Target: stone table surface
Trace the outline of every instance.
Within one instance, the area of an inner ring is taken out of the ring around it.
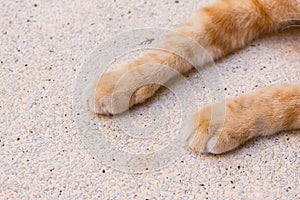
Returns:
[[[208,1],[168,0],[157,1],[153,0],[123,0],[75,1],[57,0],[49,1],[30,0],[26,1],[0,1],[0,8],[0,144],[0,199],[264,199],[300,199],[300,131],[284,133],[267,138],[255,139],[246,143],[242,148],[224,155],[194,155],[186,151],[171,163],[158,170],[138,172],[125,172],[111,166],[105,161],[95,157],[89,148],[89,144],[83,142],[81,132],[77,125],[73,97],[78,89],[75,85],[85,59],[97,46],[121,33],[148,27],[169,28],[183,21],[194,10],[198,7],[206,5]],[[269,35],[257,40],[247,47],[217,62],[215,67],[224,80],[218,90],[228,96],[237,96],[271,84],[284,83],[299,83],[300,39],[300,30],[295,28],[282,31],[276,35]],[[167,130],[174,124],[180,123],[171,112],[177,102],[171,92],[163,91],[153,101],[132,111],[131,120],[148,126],[153,119],[147,115],[148,110],[166,110],[168,123],[161,126]],[[119,142],[120,146],[128,148],[132,146],[129,139],[119,132],[120,127],[113,129],[114,119],[102,117],[98,122],[104,123],[106,128],[102,128],[103,133],[114,142]],[[201,106],[208,102],[207,90],[198,90],[198,99]],[[165,135],[150,142],[154,145],[163,145],[169,137]],[[191,73],[188,79],[195,84],[199,83],[199,74]],[[152,150],[150,145],[145,151]],[[164,131],[168,134],[173,131]]]

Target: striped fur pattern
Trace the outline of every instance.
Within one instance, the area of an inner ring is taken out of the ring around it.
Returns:
[[[159,51],[150,51],[117,71],[107,72],[100,77],[97,83],[89,87],[88,103],[91,111],[95,113],[104,115],[117,114],[125,111],[128,107],[113,109],[112,98],[121,106],[125,92],[137,87],[137,80],[142,77],[152,80],[159,75],[161,81],[166,82],[176,74],[168,74],[155,67],[142,70],[132,70],[141,65],[155,63],[168,66],[181,73],[188,72],[194,65],[203,66],[206,62],[200,52],[195,53],[194,49],[180,35],[191,38],[204,47],[213,59],[218,59],[243,47],[263,34],[275,32],[287,26],[295,24],[300,17],[300,4],[299,0],[222,0],[217,3],[207,7],[201,8],[182,24],[176,27],[176,31],[181,34],[169,34],[161,46],[173,52],[180,52],[184,55],[184,59],[176,53],[171,53]],[[220,154],[234,149],[251,138],[262,135],[269,135],[285,130],[300,129],[300,87],[296,85],[280,85],[266,88],[251,94],[232,99],[228,99],[220,104],[206,106],[197,113],[187,125],[191,127],[190,137],[187,142],[188,149],[195,153],[207,153]],[[150,84],[138,88],[130,98],[130,106],[144,102],[156,92],[160,85]],[[118,81],[123,75],[130,73],[130,78],[123,84],[119,93],[115,93],[113,97],[112,92]],[[216,117],[213,113],[219,113]],[[220,111],[225,108],[225,112]]]

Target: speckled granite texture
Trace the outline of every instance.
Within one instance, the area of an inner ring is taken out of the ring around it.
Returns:
[[[172,164],[160,170],[146,173],[127,173],[118,171],[95,158],[82,141],[76,126],[73,98],[74,85],[84,59],[94,49],[105,40],[121,32],[144,27],[170,27],[183,21],[195,8],[207,3],[203,1],[153,1],[63,1],[27,1],[0,1],[0,128],[0,199],[264,199],[300,199],[300,132],[296,131],[282,134],[267,138],[252,140],[236,151],[220,156],[204,155],[196,156],[187,152]],[[217,62],[217,69],[224,78],[224,87],[218,89],[230,96],[237,96],[274,83],[299,82],[300,72],[299,68],[300,46],[299,29],[288,29],[278,34],[264,37],[244,49]],[[152,120],[140,115],[147,112],[147,109],[159,109],[160,102],[167,110],[175,108],[176,100],[169,91],[164,91],[153,102],[135,110],[132,115],[133,121],[141,120],[145,126]],[[206,90],[199,91],[199,100],[204,106]],[[191,73],[189,79],[195,83],[200,82],[197,74]],[[102,122],[109,126],[114,119],[102,118]],[[108,135],[112,137],[113,128],[106,128]],[[177,120],[168,115],[170,123]]]

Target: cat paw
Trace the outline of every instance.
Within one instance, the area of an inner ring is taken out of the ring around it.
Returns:
[[[134,105],[137,104],[142,103],[148,98],[152,96],[158,88],[160,86],[154,84],[144,85],[139,75],[135,71],[129,72],[120,70],[118,71],[113,71],[102,74],[98,81],[92,84],[87,87],[84,93],[84,98],[87,99],[89,110],[97,114],[106,115],[113,115],[118,114],[124,112]]]
[[[225,103],[220,103],[209,106],[207,106],[202,109],[195,115],[194,115],[186,126],[192,127],[187,140],[187,149],[196,154],[204,153],[221,154],[234,149],[249,139],[249,135],[246,130],[239,122],[236,117],[239,117],[233,112],[225,108]]]
[[[122,73],[118,71],[110,71],[112,72],[107,72],[101,75],[101,77],[96,81],[87,86],[83,94],[83,97],[87,102],[89,110],[97,114],[107,115],[111,115],[119,113],[117,110],[113,108],[113,104],[116,100],[112,98],[118,99],[118,95],[116,92],[114,95],[114,91],[118,82],[122,75]]]

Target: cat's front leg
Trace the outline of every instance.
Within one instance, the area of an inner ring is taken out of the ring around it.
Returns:
[[[196,114],[187,126],[193,127],[187,142],[188,148],[195,153],[209,153],[218,154],[233,150],[250,139],[257,136],[264,136],[288,130],[300,129],[300,87],[293,85],[282,85],[278,86],[271,86],[249,95],[242,96],[238,98],[228,99],[225,102],[205,107]]]
[[[205,63],[211,62],[212,60],[211,56],[203,47],[193,40],[178,32],[174,32],[166,36],[163,44],[159,48],[162,50],[154,50],[148,51],[142,56],[136,59],[132,62],[115,71],[107,72],[101,75],[101,77],[94,83],[87,88],[84,94],[88,100],[90,110],[99,114],[116,114],[121,113],[127,110],[132,106],[143,102],[154,94],[160,86],[165,84],[169,80],[178,75],[187,72],[194,66],[201,66]]]
[[[83,96],[88,100],[89,109],[95,113],[108,115],[121,113],[127,110],[132,106],[143,102],[154,94],[160,86],[180,73],[187,71],[192,67],[190,63],[186,62],[181,56],[174,53],[157,51],[152,51],[147,53],[143,56],[135,60],[131,63],[118,70],[104,73],[96,82],[88,86]]]

